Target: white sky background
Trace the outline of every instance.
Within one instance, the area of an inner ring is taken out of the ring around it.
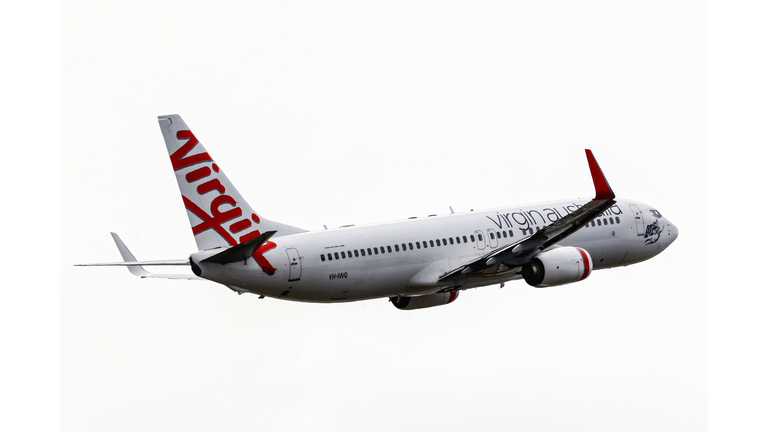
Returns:
[[[657,1],[629,4],[606,1],[531,3],[389,2],[383,5],[244,2],[135,2],[113,5],[102,2],[70,1],[62,5],[61,76],[61,425],[65,431],[204,430],[456,430],[480,430],[703,431],[707,422],[705,233],[707,226],[707,12],[704,3]],[[396,311],[386,299],[338,305],[305,304],[239,295],[212,283],[136,279],[123,269],[74,268],[73,263],[120,260],[108,232],[117,231],[139,259],[185,258],[195,247],[155,116],[179,113],[253,207],[268,218],[310,229],[373,222],[459,211],[591,195],[593,190],[583,150],[591,147],[617,195],[653,204],[680,227],[678,242],[655,259],[631,267],[595,272],[586,282],[538,291],[521,282],[466,291],[449,306],[410,312]]]

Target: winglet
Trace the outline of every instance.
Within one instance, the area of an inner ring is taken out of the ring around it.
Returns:
[[[609,200],[615,198],[615,196],[604,175],[591,150],[585,149],[596,193],[595,200]]]

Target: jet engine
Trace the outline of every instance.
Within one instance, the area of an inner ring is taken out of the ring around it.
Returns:
[[[586,250],[576,247],[560,247],[540,253],[528,264],[524,265],[521,273],[528,284],[538,288],[548,287],[566,284],[586,279],[591,272],[593,265],[591,257]]]
[[[428,295],[411,297],[401,296],[390,297],[390,300],[395,307],[402,310],[411,310],[425,308],[447,304],[453,302],[458,296],[458,290],[445,293],[430,294]]]

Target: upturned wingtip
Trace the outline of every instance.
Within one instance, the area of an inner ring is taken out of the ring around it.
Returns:
[[[600,200],[613,199],[615,196],[592,152],[590,149],[585,149],[586,154],[594,185],[596,194],[594,200]]]

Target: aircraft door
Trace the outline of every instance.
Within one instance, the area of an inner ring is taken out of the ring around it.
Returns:
[[[635,219],[637,230],[637,236],[641,236],[645,235],[645,225],[643,217],[641,212],[637,206],[631,203],[629,206],[632,211],[633,211]]]
[[[481,230],[476,230],[475,233],[476,240],[476,244],[478,249],[481,250],[485,249],[486,243],[485,244],[485,239]]]
[[[498,245],[498,239],[499,233],[492,229],[488,229],[487,231],[488,237],[488,241],[490,245],[491,248],[496,248]]]
[[[288,256],[289,268],[289,281],[295,281],[300,280],[302,270],[301,269],[301,258],[296,248],[287,248],[286,251]]]

